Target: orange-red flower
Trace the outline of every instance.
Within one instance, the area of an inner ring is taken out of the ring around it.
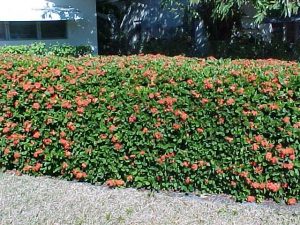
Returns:
[[[263,170],[263,167],[259,166],[257,167],[255,167],[254,172],[258,174],[262,174]]]
[[[185,181],[185,185],[186,183],[187,185],[192,183],[191,179],[189,178],[191,177],[186,177]]]
[[[140,155],[145,155],[146,153],[146,152],[142,150],[141,152],[140,150]]]
[[[4,127],[2,130],[3,133],[5,134],[10,132],[10,128],[8,127]]]
[[[232,187],[236,187],[237,185],[238,184],[234,181],[231,181],[230,184]]]
[[[265,158],[267,161],[271,161],[272,157],[273,157],[271,152],[267,152],[265,155]]]
[[[278,190],[281,188],[281,184],[279,183],[268,182],[266,185],[266,188],[271,191],[274,192],[280,191]]]
[[[69,166],[66,162],[63,162],[62,167],[63,170],[67,169]]]
[[[194,86],[194,81],[191,79],[189,79],[185,82],[187,82],[187,84],[192,86],[193,84]]]
[[[8,155],[10,152],[9,148],[5,148],[4,151],[4,155]]]
[[[114,135],[113,137],[112,135],[111,142],[113,143],[117,143],[118,141],[118,137]]]
[[[67,125],[67,128],[72,131],[75,131],[76,130],[76,126],[71,122],[70,121]]]
[[[239,175],[241,176],[239,177],[247,178],[248,176],[248,172],[246,171],[241,172]]]
[[[151,93],[147,96],[151,99],[155,98],[155,95],[152,93]]]
[[[252,203],[256,201],[256,198],[253,196],[248,196],[247,198],[247,202],[248,202]]]
[[[251,187],[255,189],[259,189],[260,188],[260,184],[257,182],[252,182],[251,185]]]
[[[70,151],[66,150],[64,153],[65,157],[67,157],[67,158],[71,157],[72,153]]]
[[[200,128],[197,128],[197,132],[201,134],[202,133],[204,132],[204,129]]]
[[[43,140],[43,143],[46,145],[50,145],[52,142],[52,140],[48,138],[47,138]]]
[[[235,102],[236,101],[232,98],[229,98],[226,102],[227,105],[233,105]]]
[[[41,149],[37,149],[39,150],[35,151],[34,156],[36,158],[38,158],[40,154],[42,154],[44,151]]]
[[[204,105],[208,103],[209,101],[210,100],[206,98],[202,98],[201,101],[202,104]]]
[[[73,169],[73,174],[75,177],[75,179],[80,180],[87,177],[87,174],[86,173],[75,169],[74,171]]]
[[[33,136],[32,134],[33,138],[37,139],[41,137],[39,136],[41,136],[39,131],[34,131]]]
[[[60,137],[62,138],[66,137],[66,133],[63,131],[60,132]]]
[[[25,165],[23,169],[24,173],[25,172],[31,171],[33,167],[29,165]]]
[[[8,99],[13,98],[13,97],[18,95],[18,92],[14,90],[10,90],[9,92],[8,90],[7,97]]]
[[[295,150],[292,148],[288,147],[288,148],[281,149],[281,151],[280,151],[284,156],[289,155],[294,155],[295,154]]]
[[[173,129],[175,130],[179,130],[181,127],[181,125],[179,124],[173,124]]]
[[[192,164],[191,167],[192,170],[196,171],[198,169],[198,165],[196,164]]]
[[[107,137],[107,135],[105,134],[101,134],[100,137],[102,139],[106,139]]]
[[[273,164],[277,164],[278,162],[278,158],[276,157],[272,157],[270,161],[272,165]]]
[[[133,176],[132,175],[128,175],[126,178],[128,182],[134,181],[133,180]]]
[[[130,123],[132,123],[136,122],[137,119],[135,115],[131,115],[128,119],[129,124]]]
[[[294,168],[294,164],[291,162],[289,163],[284,163],[282,164],[282,168],[285,169],[292,170]]]
[[[15,160],[16,159],[18,159],[22,156],[21,155],[19,152],[15,152],[13,156]]]
[[[279,106],[275,103],[271,103],[273,104],[269,104],[269,108],[272,110],[278,110],[279,108]]]
[[[263,136],[261,135],[258,135],[254,136],[254,138],[257,143],[261,143],[263,139]]]
[[[225,137],[225,140],[230,143],[233,142],[234,139],[231,137]]]
[[[253,144],[252,145],[252,150],[257,151],[259,149],[259,145],[255,143]]]
[[[158,113],[158,109],[154,107],[153,106],[150,110],[151,113],[154,114]]]
[[[295,205],[297,203],[297,199],[295,198],[290,198],[287,200],[287,204],[290,205]]]
[[[194,90],[192,90],[191,93],[193,96],[194,97],[197,99],[201,97],[201,94]]]
[[[85,110],[84,109],[83,107],[78,107],[76,111],[78,114],[83,114]]]
[[[238,93],[242,95],[243,93],[244,95],[244,88],[240,88],[238,91]]]
[[[285,117],[281,120],[285,123],[290,123],[290,117]]]
[[[40,104],[38,103],[33,103],[32,108],[36,110],[39,110],[40,108]]]
[[[64,100],[64,102],[63,100],[61,104],[62,108],[68,109],[71,109],[72,107],[72,105],[70,101],[66,100]]]
[[[32,126],[31,121],[25,121],[23,127],[25,132],[29,132]]]
[[[25,83],[24,82],[22,86],[24,91],[27,91],[31,89],[32,87],[31,82],[29,81]]]
[[[109,127],[109,131],[112,133],[113,132],[118,128],[114,125],[112,125]]]
[[[110,187],[117,187],[115,186],[119,187],[125,185],[125,182],[123,180],[111,179],[107,181],[106,184]]]
[[[204,88],[208,90],[213,88],[213,84],[212,84],[210,79],[206,79],[202,82],[204,82]]]
[[[162,139],[163,137],[162,133],[158,132],[155,132],[154,134],[154,138],[158,140]]]
[[[33,171],[37,172],[41,169],[42,165],[41,163],[35,163],[37,164],[33,167]]]
[[[63,138],[60,139],[60,144],[62,144],[65,150],[69,150],[71,147],[71,142],[70,142],[67,140]]]
[[[290,158],[293,162],[296,158],[295,154],[293,154],[288,157]]]
[[[182,164],[182,166],[187,167],[189,167],[190,163],[186,161],[185,160]]]
[[[121,146],[123,145],[119,143],[115,143],[114,146],[114,147],[117,151],[121,150],[123,146]]]

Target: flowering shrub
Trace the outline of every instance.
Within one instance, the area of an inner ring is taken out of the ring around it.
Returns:
[[[46,44],[44,43],[34,43],[30,45],[5,46],[1,46],[0,49],[0,54],[18,54],[29,55],[42,56],[53,55],[63,57],[80,57],[80,56],[92,54],[92,50],[90,46],[73,46],[61,44],[57,44],[46,46]]]
[[[299,200],[300,188],[300,162],[299,158],[300,134],[300,68],[297,63],[272,60],[234,60],[195,59],[180,57],[171,58],[151,55],[146,56],[82,58],[65,58],[0,55],[0,166],[5,170],[15,169],[21,172],[36,175],[49,175],[95,183],[106,183],[109,187],[122,186],[155,189],[165,189],[187,192],[198,191],[206,193],[226,193],[235,196],[237,200],[260,201],[266,197],[277,201],[284,200],[289,204],[294,204]]]

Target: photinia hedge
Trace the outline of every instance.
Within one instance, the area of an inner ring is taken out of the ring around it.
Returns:
[[[300,68],[298,63],[273,60],[233,60],[197,59],[181,57],[170,58],[156,55],[121,57],[97,57],[67,58],[0,55],[0,167],[5,170],[13,170],[34,175],[48,175],[94,183],[105,183],[111,187],[120,186],[188,192],[197,191],[203,193],[224,193],[232,195],[239,201],[260,201],[267,198],[294,204],[299,200],[300,190],[300,162],[299,158],[300,142]]]

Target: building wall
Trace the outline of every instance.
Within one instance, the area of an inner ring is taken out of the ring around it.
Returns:
[[[57,44],[84,45],[90,45],[95,53],[98,53],[97,30],[96,0],[1,0],[0,5],[0,21],[44,21],[51,20],[50,17],[45,16],[45,14],[50,13],[53,20],[68,19],[68,39],[45,40],[38,40],[40,42],[48,44]],[[31,44],[37,41],[35,40],[6,40],[4,41],[0,41],[0,46],[9,45]],[[63,13],[59,11],[59,8],[75,8],[71,13]],[[41,9],[47,9],[47,12],[40,13]],[[75,11],[77,15],[72,15]]]

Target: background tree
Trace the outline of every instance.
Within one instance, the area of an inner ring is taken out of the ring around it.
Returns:
[[[163,7],[169,7],[170,10],[176,10],[184,8],[188,8],[190,12],[190,16],[203,19],[207,28],[210,39],[217,40],[221,38],[224,39],[230,38],[231,32],[234,25],[238,28],[240,27],[240,20],[244,13],[242,8],[246,5],[251,4],[254,8],[256,12],[254,18],[257,23],[262,22],[265,18],[269,16],[284,17],[290,17],[294,15],[298,14],[300,6],[300,0],[162,0]]]
[[[241,10],[244,5],[251,4],[256,9],[256,13],[255,18],[257,22],[261,22],[264,18],[271,14],[276,13],[284,17],[290,17],[298,13],[300,6],[300,0],[188,0],[192,5],[199,4],[205,5],[209,5],[212,10],[211,17],[214,19],[223,19],[229,16],[232,16],[236,14]],[[163,0],[171,2],[175,0]]]

